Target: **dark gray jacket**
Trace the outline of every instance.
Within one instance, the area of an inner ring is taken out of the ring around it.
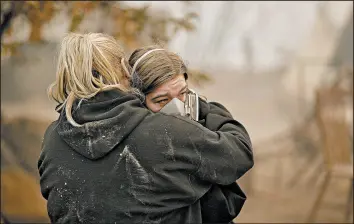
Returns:
[[[232,223],[232,220],[235,219],[240,212],[246,200],[246,196],[239,186],[236,182],[229,185],[213,185],[209,191],[200,199],[201,206],[202,222],[205,223]],[[199,121],[203,126],[213,131],[217,131],[224,126],[227,122],[233,122],[232,116],[228,110],[223,106],[219,103],[213,102],[208,103],[205,101],[199,98],[199,104],[200,108],[199,113],[200,120]]]
[[[74,127],[68,123],[64,110],[58,119],[49,126],[44,137],[41,156],[38,163],[42,196],[47,200],[48,213],[52,222],[57,223],[202,223],[200,199],[215,185],[231,185],[254,165],[250,139],[244,127],[238,122],[229,117],[216,131],[212,131],[195,122],[179,116],[172,116],[151,112],[144,107],[139,99],[132,95],[116,91],[101,92],[95,97],[81,103],[80,108],[75,102],[73,115],[75,122],[85,125],[81,127]]]

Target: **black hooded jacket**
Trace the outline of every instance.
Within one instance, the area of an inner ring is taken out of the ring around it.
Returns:
[[[215,185],[231,185],[253,166],[253,159],[251,143],[245,128],[238,122],[232,119],[218,127],[218,131],[211,131],[199,124],[182,117],[153,113],[144,107],[139,99],[132,95],[113,90],[100,93],[91,99],[74,105],[73,119],[82,127],[74,127],[67,121],[64,110],[58,119],[49,126],[44,137],[41,154],[38,163],[42,196],[47,200],[48,213],[52,223],[202,223],[200,198]]]
[[[241,210],[246,200],[246,196],[237,183],[236,182],[229,185],[213,185],[209,191],[200,199],[201,207],[202,223],[232,223],[232,220],[237,217]],[[200,114],[200,118],[199,123],[210,130],[214,131],[218,131],[224,125],[229,122],[234,122],[231,113],[222,105],[218,103],[214,102],[207,103],[207,102],[199,98]]]

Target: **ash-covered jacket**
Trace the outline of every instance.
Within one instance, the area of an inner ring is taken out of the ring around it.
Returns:
[[[213,185],[231,185],[254,165],[250,139],[244,127],[237,121],[228,122],[214,132],[197,123],[182,117],[153,113],[144,107],[139,99],[132,95],[113,90],[100,93],[90,100],[83,101],[78,108],[78,101],[73,106],[74,110],[73,115],[75,121],[84,126],[75,128],[67,121],[64,110],[60,114],[59,119],[51,124],[46,131],[38,164],[42,196],[47,200],[48,213],[52,223],[202,223],[200,199]]]
[[[246,200],[246,196],[242,190],[236,182],[229,185],[213,185],[209,191],[200,199],[201,207],[202,223],[232,223],[232,220],[235,219],[240,212]],[[215,102],[207,102],[199,98],[199,115],[200,119],[199,122],[205,127],[212,131],[217,131],[221,128],[226,124],[230,122],[232,123],[234,119],[233,119],[231,114],[224,106],[219,103]]]

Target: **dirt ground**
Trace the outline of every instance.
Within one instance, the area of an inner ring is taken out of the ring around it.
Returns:
[[[275,192],[257,192],[250,196],[239,216],[234,221],[238,223],[304,223],[309,222],[306,220],[310,207],[314,200],[314,195],[308,191],[304,194],[297,192],[289,193],[281,192],[283,193]],[[346,201],[346,198],[341,197],[337,199],[335,195],[328,195],[325,200],[327,204],[322,206],[316,218],[316,223],[342,223],[347,222],[344,217],[345,211],[343,208]],[[347,223],[353,223],[353,218],[351,218],[351,222]],[[311,192],[315,193],[317,192],[313,191]]]
[[[255,161],[255,167],[246,176],[241,178],[240,183],[242,188],[246,190],[248,197],[243,209],[240,214],[234,221],[238,223],[272,223],[276,222],[283,223],[308,223],[307,219],[311,208],[319,191],[323,178],[320,172],[314,172],[313,176],[310,175],[311,165],[303,175],[309,177],[292,182],[294,175],[298,175],[298,168],[302,166],[304,158],[291,154],[286,157],[273,159],[264,159],[260,158]],[[317,223],[344,223],[348,222],[345,218],[346,205],[349,194],[349,189],[353,187],[353,180],[343,179],[332,179],[329,185],[327,192],[324,197],[324,201],[320,208],[315,221]],[[351,213],[350,222],[348,223],[353,223],[353,213]],[[251,189],[247,184],[251,177]],[[354,200],[351,196],[351,204]],[[280,159],[283,163],[278,163]],[[314,160],[311,161],[315,164]]]

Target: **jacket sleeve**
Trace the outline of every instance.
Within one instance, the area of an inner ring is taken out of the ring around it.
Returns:
[[[253,160],[252,145],[248,133],[242,124],[232,118],[231,114],[221,105],[217,103],[211,103],[210,105],[206,105],[209,111],[204,117],[205,121],[205,127],[200,126],[203,135],[202,142],[198,142],[197,147],[200,153],[201,160],[196,175],[201,179],[209,182],[213,184],[227,185],[233,183],[247,172],[254,164]]]
[[[237,183],[234,183],[226,186],[213,185],[209,191],[200,198],[202,219],[203,223],[230,223],[234,218],[238,216],[246,200],[246,196],[241,189]]]
[[[203,222],[208,223],[229,222],[235,218],[240,212],[246,199],[246,196],[236,182],[229,185],[213,185],[211,189],[200,199],[201,204],[202,218]],[[229,120],[232,116],[230,112],[222,105],[218,103],[214,102],[209,103],[199,98],[200,111],[199,112],[201,119],[199,122],[204,126],[210,130],[216,131]],[[219,115],[221,116],[215,116],[215,114]]]
[[[231,120],[232,122],[233,118],[231,114],[224,106],[219,103],[215,102],[211,102],[209,103],[199,98],[200,112],[199,110],[200,118],[198,122],[210,130],[215,131],[216,131],[226,123]]]
[[[166,131],[173,137],[171,144],[178,148],[175,155],[181,156],[181,166],[187,167],[194,166],[192,175],[195,179],[206,183],[213,184],[228,185],[234,182],[246,173],[249,169],[253,167],[253,157],[251,141],[246,130],[242,124],[232,118],[230,114],[226,112],[221,111],[208,114],[206,120],[211,126],[211,130],[196,122],[180,116],[170,115],[158,115],[160,118],[154,122],[150,122],[150,124],[159,122],[163,126],[169,126]],[[226,116],[220,115],[220,113],[229,114]],[[211,110],[217,111],[220,109],[216,108]],[[215,120],[219,121],[214,124]]]

